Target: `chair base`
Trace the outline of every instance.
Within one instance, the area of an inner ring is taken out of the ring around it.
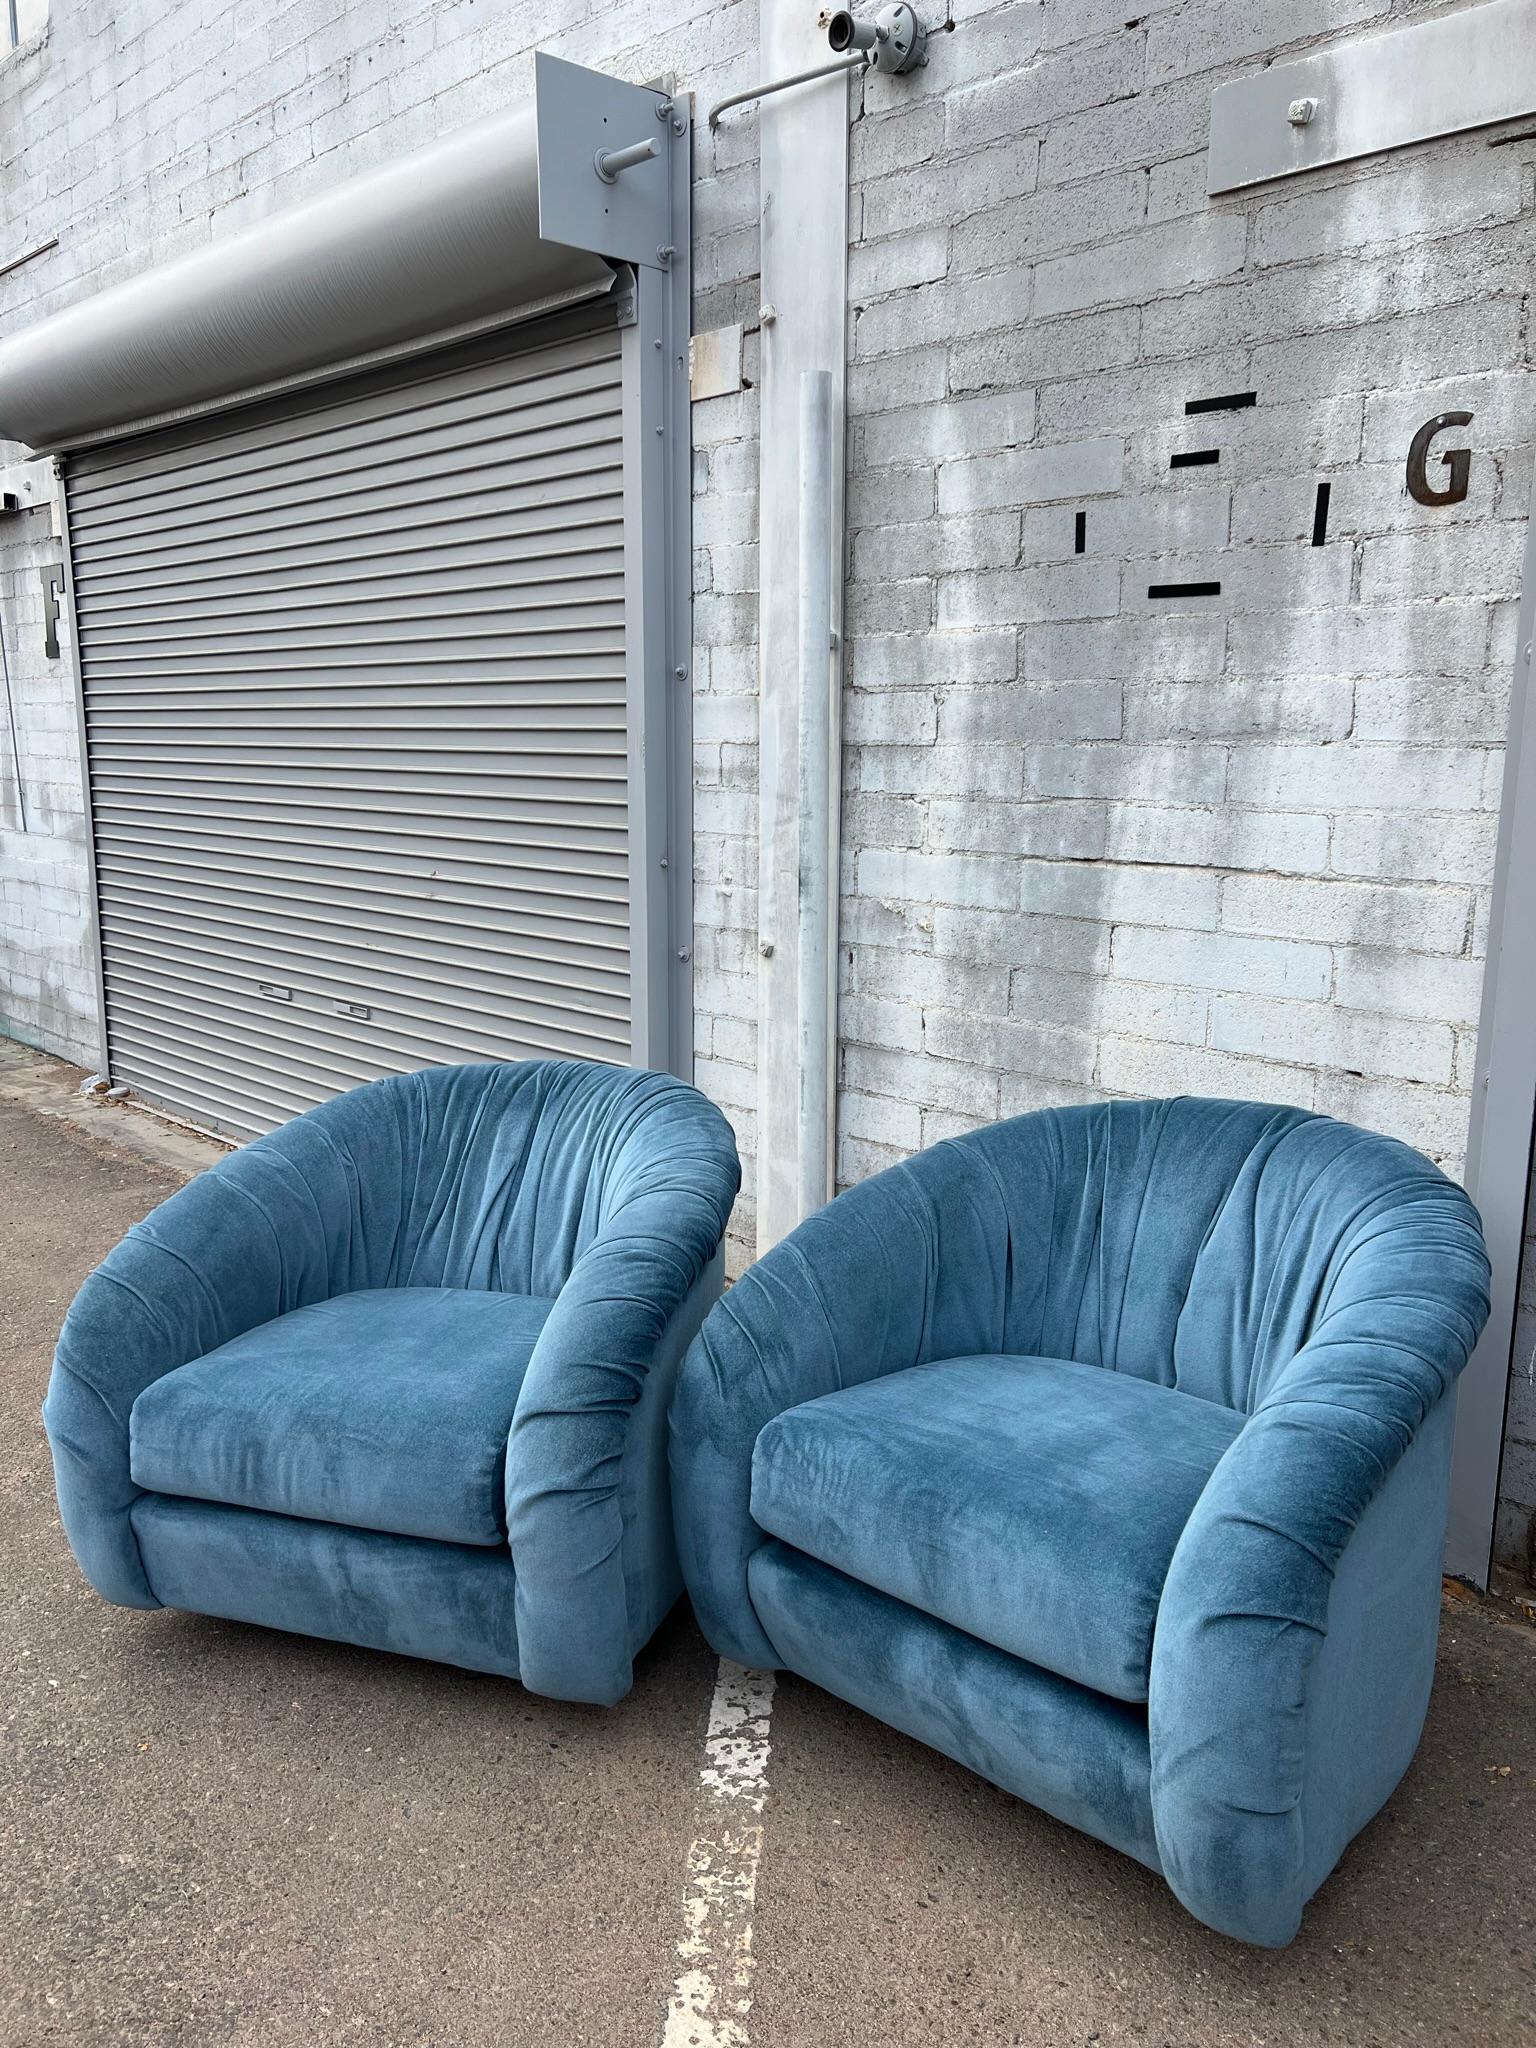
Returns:
[[[150,1586],[163,1605],[509,1677],[519,1677],[514,1606],[515,1573],[508,1552],[349,1528],[264,1512],[147,1493],[134,1502],[130,1516]]]
[[[1162,1873],[1152,1820],[1148,1726],[1145,1709],[1110,1699],[1018,1659],[773,1540],[753,1553],[748,1572],[751,1601],[784,1666],[1057,1818]]]

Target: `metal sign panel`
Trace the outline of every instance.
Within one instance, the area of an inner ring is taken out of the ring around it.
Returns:
[[[1217,87],[1212,98],[1207,190],[1214,194],[1536,112],[1536,0],[1487,0],[1485,4],[1322,51],[1301,61],[1273,66]]]

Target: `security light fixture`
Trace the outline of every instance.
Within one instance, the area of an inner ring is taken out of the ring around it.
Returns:
[[[848,8],[841,8],[824,17],[829,46],[836,55],[851,51],[864,52],[872,68],[895,76],[926,64],[927,30],[918,20],[912,7],[902,0],[895,4],[884,6],[872,17],[860,17]]]
[[[857,15],[850,9],[824,10],[817,19],[835,56],[833,62],[806,70],[728,96],[709,110],[708,125],[713,132],[725,111],[840,72],[873,69],[888,75],[900,75],[927,65],[928,32],[906,0],[896,0],[870,17]]]

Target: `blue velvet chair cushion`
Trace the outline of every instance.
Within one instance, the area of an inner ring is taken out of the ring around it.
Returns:
[[[754,1601],[784,1665],[1075,1827],[1084,1828],[1154,1869],[1160,1868],[1149,1788],[1148,1718],[1144,1709],[1109,1699],[1009,1655],[780,1544],[768,1541],[753,1554],[748,1573]]]
[[[149,1384],[132,1405],[130,1431],[130,1477],[146,1490],[376,1531],[481,1547],[505,1544],[504,1474],[510,1427],[534,1345],[555,1304],[537,1296],[462,1288],[394,1287],[346,1293],[278,1315]]]
[[[1153,1636],[1161,1594],[1178,1539],[1214,1468],[1246,1418],[1214,1403],[1098,1366],[1040,1357],[982,1355],[931,1362],[803,1403],[771,1420],[758,1437],[752,1463],[751,1513],[758,1526],[812,1557],[1015,1656],[1121,1701],[1147,1701]]]

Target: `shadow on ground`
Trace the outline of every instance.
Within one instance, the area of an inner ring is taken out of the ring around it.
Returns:
[[[1309,1909],[1299,1939],[1283,1953],[1252,1951],[1208,1932],[1185,1914],[1158,1878],[800,1682],[781,1681],[774,1717],[773,1811],[759,1882],[754,2048],[825,2048],[825,2044],[965,2043],[1036,2048],[1444,2048],[1530,2048],[1536,2028],[1536,1631],[1451,1606],[1445,1614],[1436,1689],[1425,1741],[1408,1778]]]

